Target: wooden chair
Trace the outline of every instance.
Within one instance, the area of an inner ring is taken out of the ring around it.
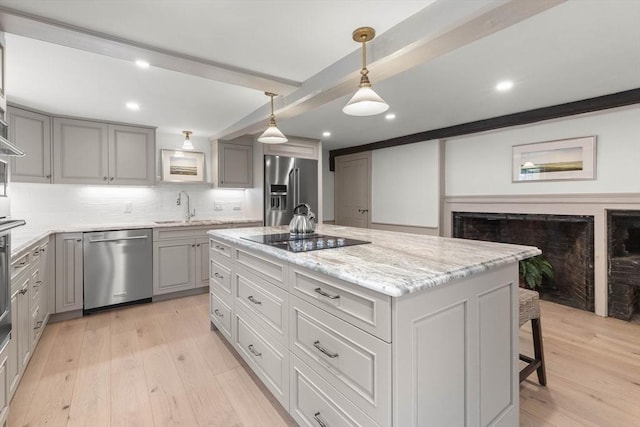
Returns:
[[[537,371],[538,380],[541,386],[546,386],[546,375],[544,359],[542,337],[540,319],[540,313],[539,296],[538,292],[529,289],[519,288],[519,325],[520,327],[528,321],[531,320],[534,350],[534,358],[519,353],[519,359],[527,364],[520,372],[520,382],[524,381],[533,371]]]

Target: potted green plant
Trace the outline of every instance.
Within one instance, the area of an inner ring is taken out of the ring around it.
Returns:
[[[519,261],[519,273],[521,282],[525,287],[534,290],[538,290],[541,286],[544,278],[552,278],[554,274],[552,265],[541,255]]]

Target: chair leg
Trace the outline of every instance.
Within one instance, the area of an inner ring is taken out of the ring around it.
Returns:
[[[546,386],[546,372],[545,367],[543,346],[542,339],[541,327],[541,323],[539,318],[535,319],[532,319],[532,325],[533,339],[535,359],[540,361],[540,365],[537,369],[537,374],[539,382],[542,386]]]

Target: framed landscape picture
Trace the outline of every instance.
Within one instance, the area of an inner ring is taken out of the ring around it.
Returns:
[[[596,176],[596,136],[591,136],[513,146],[512,182],[526,182],[546,180],[594,180]]]
[[[162,181],[175,182],[204,182],[204,153],[198,152],[175,150],[161,150],[162,160]]]

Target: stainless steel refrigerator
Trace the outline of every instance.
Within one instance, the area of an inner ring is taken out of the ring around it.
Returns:
[[[264,155],[264,220],[266,226],[288,225],[293,216],[293,208],[302,203],[308,203],[314,213],[318,215],[318,160],[304,159],[270,155]]]

